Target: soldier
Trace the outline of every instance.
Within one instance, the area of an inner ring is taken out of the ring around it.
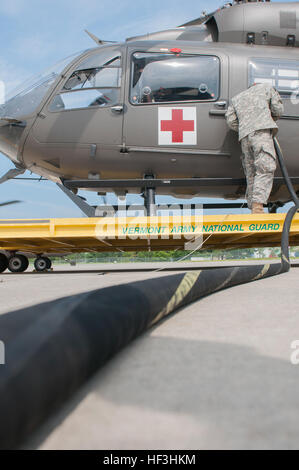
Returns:
[[[247,182],[246,199],[249,207],[253,213],[264,213],[263,204],[267,203],[272,187],[274,174],[276,167],[276,154],[273,141],[273,136],[277,133],[278,129],[276,122],[283,113],[283,105],[279,93],[270,85],[266,83],[262,84],[255,84],[239,94],[232,99],[232,103],[229,107],[226,113],[226,118],[228,126],[233,130],[239,133],[239,137],[243,154],[241,158]]]

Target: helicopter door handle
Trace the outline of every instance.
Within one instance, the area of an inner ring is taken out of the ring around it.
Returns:
[[[215,102],[215,107],[220,108],[222,109],[227,107],[227,101],[224,100],[222,101]]]
[[[214,108],[212,109],[210,109],[209,114],[212,115],[219,115],[217,116],[223,115],[223,117],[226,113],[227,107],[227,101],[223,100],[224,101],[219,101],[214,103]]]
[[[122,113],[124,109],[124,106],[122,105],[114,105],[116,106],[112,106],[111,109],[113,112],[118,113]]]

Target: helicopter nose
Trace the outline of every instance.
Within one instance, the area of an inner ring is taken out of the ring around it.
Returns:
[[[5,119],[0,119],[0,152],[7,156],[8,158],[17,163],[19,162],[19,151],[21,138],[27,123],[13,119],[8,120],[4,118]]]

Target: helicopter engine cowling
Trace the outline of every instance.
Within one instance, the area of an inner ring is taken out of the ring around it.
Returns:
[[[228,3],[214,12],[200,17],[182,25],[177,28],[148,34],[136,37],[128,38],[127,41],[137,40],[166,40],[197,41],[251,44],[275,46],[288,46],[299,47],[299,2],[289,3],[251,2],[242,2]]]

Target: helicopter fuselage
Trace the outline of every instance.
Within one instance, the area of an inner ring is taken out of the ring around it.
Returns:
[[[120,44],[106,45],[89,50],[70,62],[45,91],[39,89],[40,102],[31,113],[22,115],[22,106],[27,93],[10,100],[11,111],[18,107],[18,113],[9,112],[20,121],[0,127],[0,150],[16,163],[53,181],[78,181],[78,187],[99,192],[120,191],[140,192],[139,181],[144,178],[164,180],[165,184],[156,185],[156,193],[178,196],[208,196],[230,198],[243,196],[246,188],[240,156],[241,150],[237,134],[227,128],[225,113],[232,97],[255,82],[269,82],[280,91],[284,104],[284,114],[279,123],[279,139],[290,174],[299,189],[298,129],[299,111],[299,50],[294,47],[188,41],[137,41]],[[285,187],[279,183],[274,183],[271,200],[286,200],[288,196]],[[199,187],[191,182],[196,178],[206,182]],[[173,181],[183,179],[187,182],[176,186]],[[117,185],[117,179],[122,181],[121,190]]]

